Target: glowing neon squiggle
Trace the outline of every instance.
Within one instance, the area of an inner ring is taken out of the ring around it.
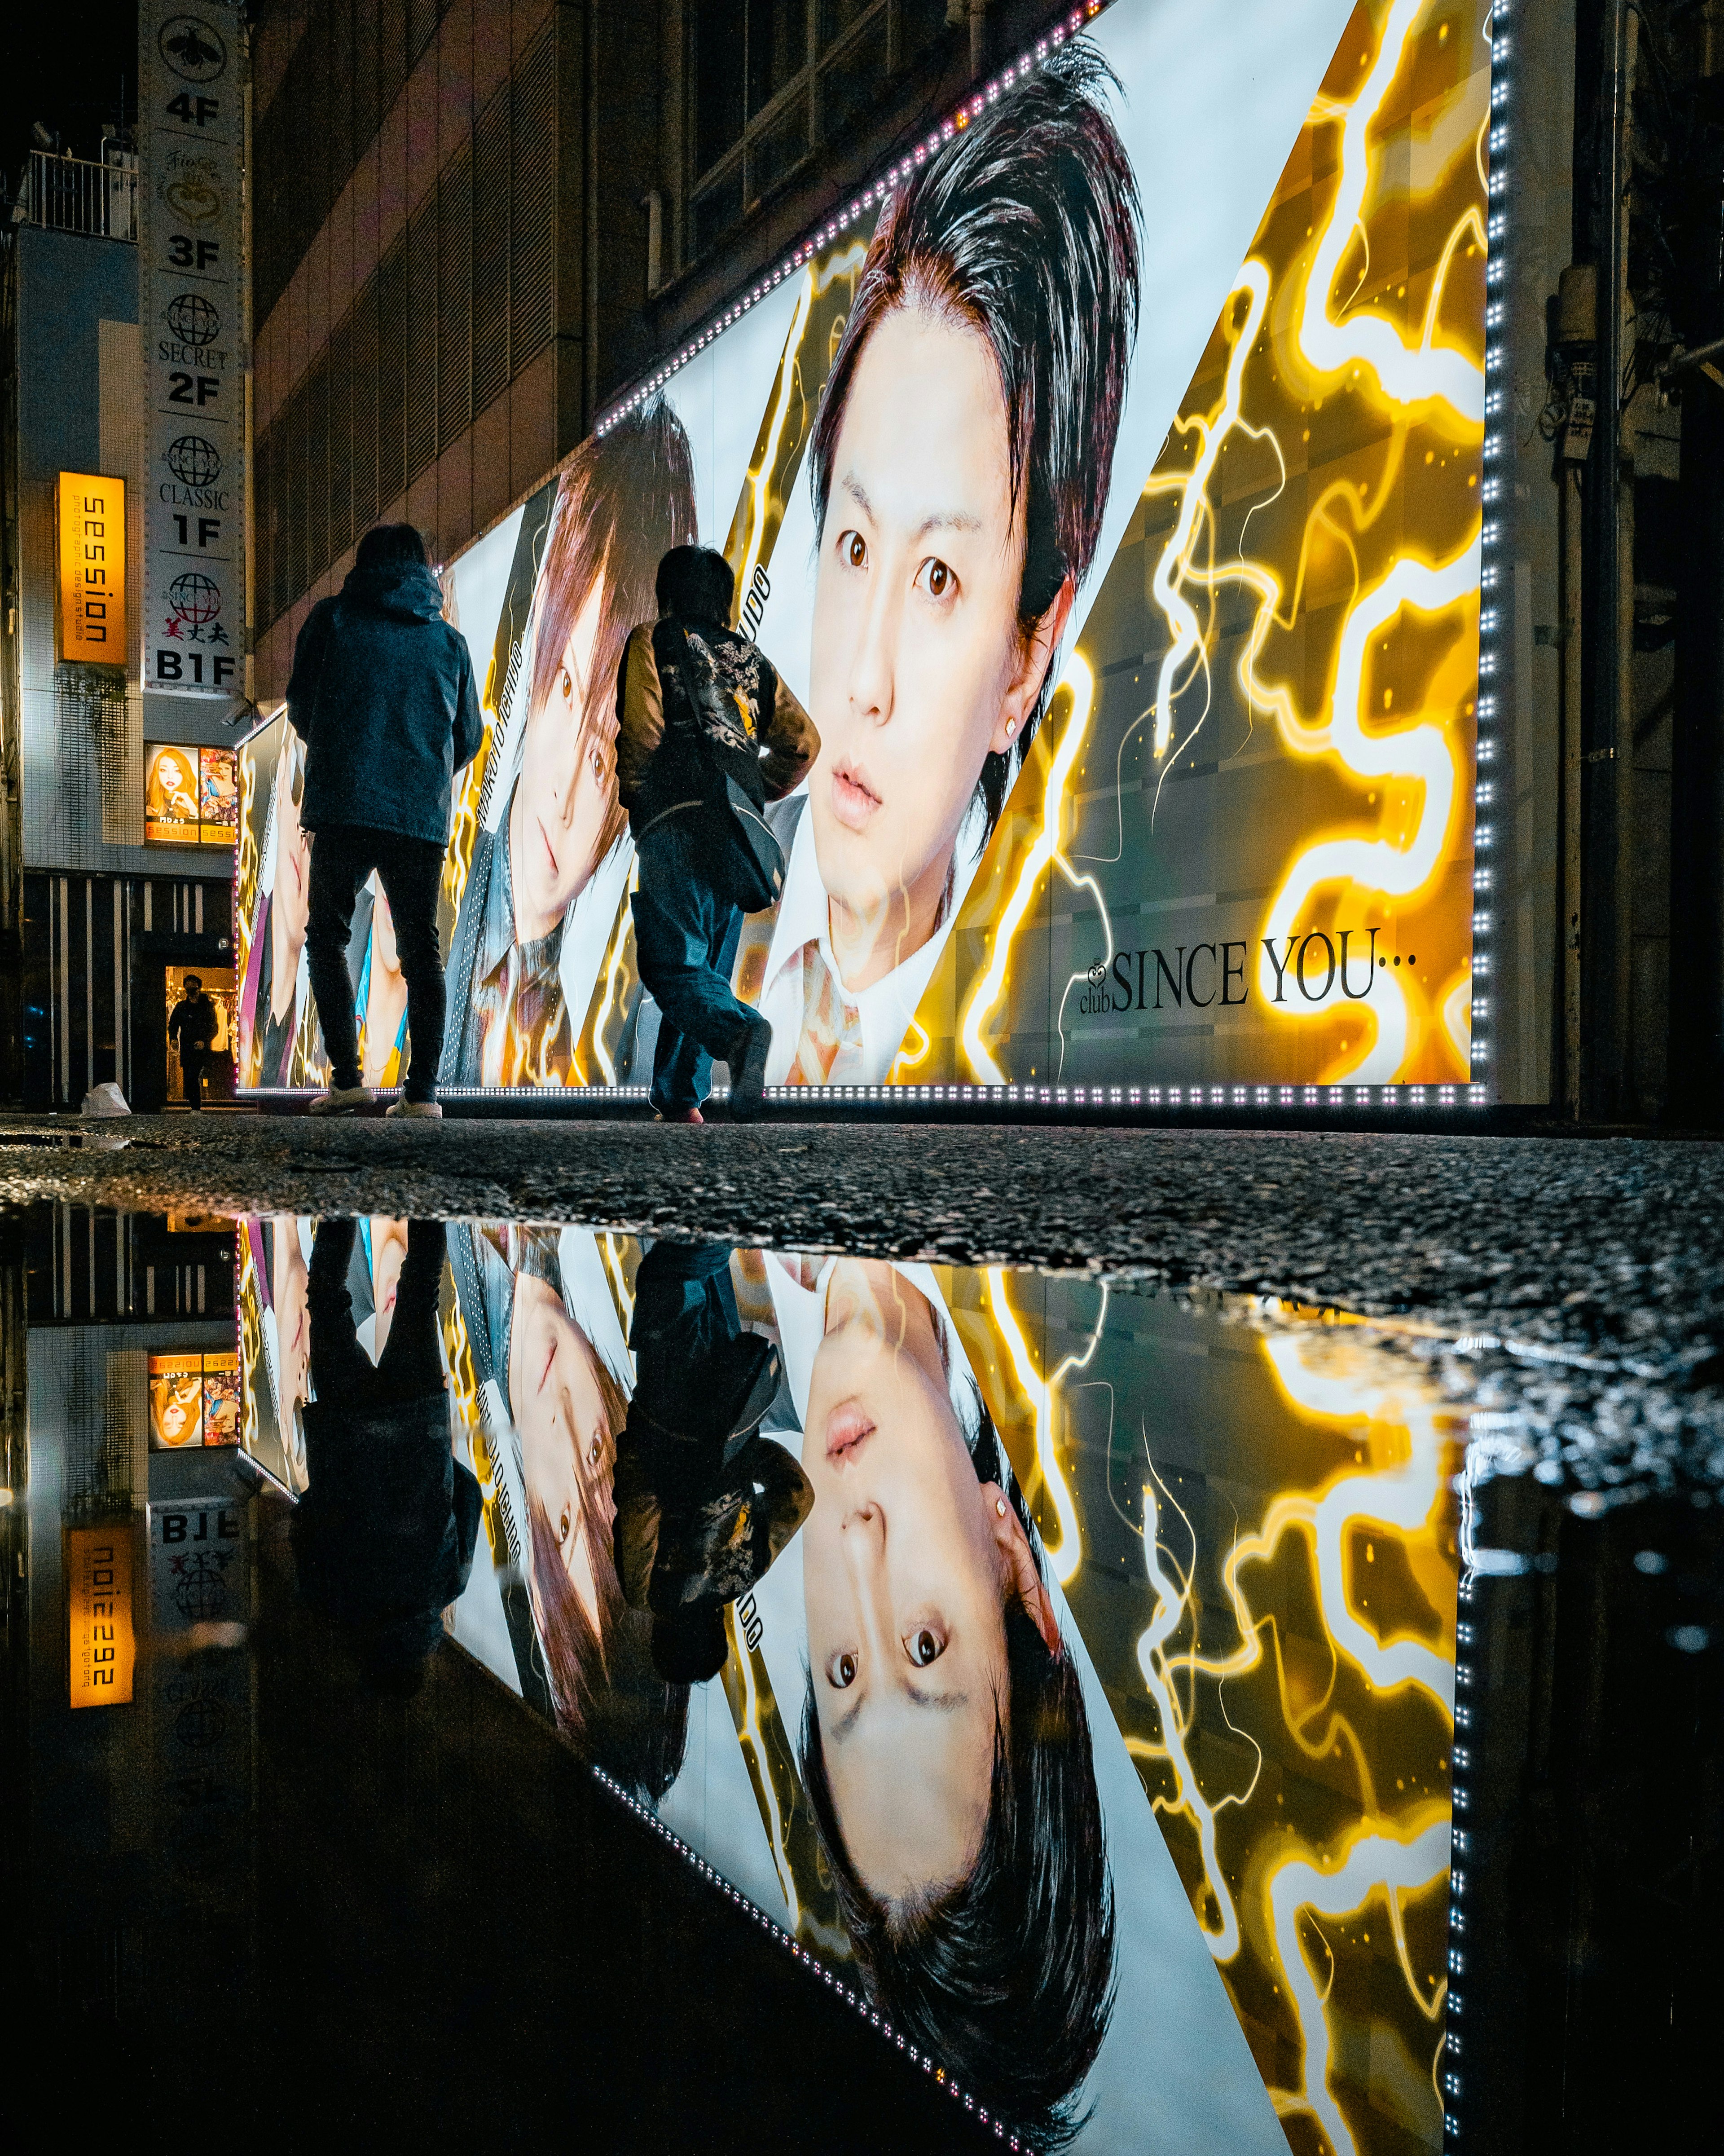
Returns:
[[[1066,783],[1089,727],[1094,699],[1094,677],[1082,657],[1075,651],[1068,659],[1058,687],[1071,690],[1072,710],[1055,751],[1044,792],[1041,828],[1022,865],[1015,886],[995,927],[989,963],[969,998],[960,1027],[960,1044],[977,1078],[983,1083],[1003,1084],[1006,1077],[983,1042],[983,1028],[1003,996],[1013,940],[1031,903],[1041,871],[1057,860],[1074,882],[1095,891],[1093,878],[1079,877],[1060,855],[1060,829]]]
[[[1289,936],[1315,889],[1337,883],[1407,898],[1437,872],[1457,790],[1456,760],[1440,721],[1417,724],[1386,734],[1366,734],[1359,716],[1368,641],[1407,608],[1424,613],[1438,613],[1475,595],[1480,583],[1480,548],[1478,533],[1450,562],[1431,567],[1406,558],[1398,562],[1378,587],[1357,602],[1342,634],[1328,726],[1293,732],[1287,744],[1303,756],[1332,752],[1355,776],[1413,780],[1425,789],[1419,824],[1405,849],[1384,841],[1341,837],[1313,845],[1298,859],[1271,902],[1262,931],[1265,944]],[[1380,973],[1370,1006],[1377,1028],[1375,1041],[1348,1073],[1363,1081],[1390,1082],[1407,1057],[1410,1021],[1401,983]],[[1266,1002],[1275,1002],[1276,972],[1265,944],[1259,944],[1259,985]]]
[[[1047,1379],[1039,1375],[1007,1293],[1003,1267],[987,1270],[988,1301],[1018,1383],[1034,1409],[1036,1459],[1060,1527],[1060,1539],[1056,1548],[1046,1553],[1057,1579],[1063,1587],[1076,1574],[1083,1557],[1082,1535],[1077,1509],[1057,1454],[1054,1427],[1054,1404],[1060,1385],[1070,1372],[1087,1367],[1105,1332],[1108,1291],[1103,1282],[1101,1310],[1090,1345],[1081,1356],[1067,1356]]]
[[[1167,753],[1172,737],[1174,680],[1192,660],[1205,664],[1205,629],[1179,585],[1191,572],[1198,537],[1208,509],[1207,489],[1227,437],[1238,427],[1257,439],[1261,431],[1244,425],[1243,418],[1244,370],[1262,325],[1270,295],[1270,272],[1262,263],[1248,259],[1229,295],[1228,306],[1243,292],[1248,298],[1248,311],[1229,352],[1222,403],[1211,418],[1182,418],[1175,422],[1178,431],[1196,431],[1199,451],[1191,470],[1178,480],[1179,506],[1173,532],[1166,542],[1152,578],[1152,596],[1168,621],[1172,639],[1160,663],[1154,704],[1153,753],[1159,758]]]
[[[1367,133],[1402,67],[1410,33],[1429,0],[1393,0],[1377,57],[1357,98],[1345,108],[1337,192],[1314,254],[1299,321],[1299,346],[1310,363],[1321,372],[1336,374],[1355,364],[1370,367],[1384,396],[1401,405],[1441,400],[1462,423],[1483,428],[1484,371],[1462,352],[1434,341],[1442,280],[1434,280],[1419,343],[1409,348],[1393,323],[1367,309],[1335,321],[1328,312],[1331,295],[1345,256],[1360,230],[1370,177]]]
[[[1157,1707],[1166,1758],[1174,1775],[1175,1792],[1169,1809],[1184,1812],[1196,1825],[1206,1883],[1220,1913],[1220,1929],[1212,1933],[1198,1917],[1205,1938],[1217,1962],[1231,1961],[1240,1948],[1238,1916],[1217,1848],[1215,1811],[1203,1796],[1185,1743],[1186,1721],[1175,1698],[1165,1648],[1188,1615],[1191,1599],[1190,1582],[1177,1582],[1167,1571],[1159,1545],[1159,1513],[1154,1486],[1143,1484],[1144,1520],[1142,1537],[1146,1571],[1157,1599],[1151,1622],[1137,1640],[1137,1657],[1147,1690]]]
[[[1347,1845],[1338,1868],[1322,1868],[1304,1859],[1290,1859],[1272,1873],[1267,1889],[1275,1945],[1305,2037],[1304,2089],[1273,2092],[1279,2112],[1307,2109],[1326,2133],[1336,2156],[1356,2156],[1357,2144],[1328,2084],[1331,2038],[1326,2013],[1327,1986],[1320,1990],[1299,1937],[1299,1917],[1303,1910],[1336,1918],[1352,1915],[1380,1890],[1388,1901],[1390,1919],[1405,1954],[1397,1897],[1427,1888],[1446,1872],[1450,1861],[1451,1827],[1446,1810],[1407,1838],[1364,1831]],[[1441,1992],[1431,2010],[1420,2004],[1428,2018],[1441,2001]]]

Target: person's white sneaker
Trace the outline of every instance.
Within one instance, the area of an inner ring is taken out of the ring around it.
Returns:
[[[403,1096],[397,1100],[386,1111],[389,1117],[442,1119],[444,1113],[441,1105],[436,1101],[419,1101],[410,1100]]]
[[[310,1103],[309,1111],[312,1116],[326,1116],[351,1113],[368,1106],[371,1096],[362,1084],[349,1087],[333,1087],[316,1096]]]

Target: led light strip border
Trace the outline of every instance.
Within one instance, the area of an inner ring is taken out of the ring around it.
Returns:
[[[623,418],[658,394],[672,377],[788,278],[798,275],[814,254],[873,210],[936,153],[1102,11],[1110,0],[1084,0],[1053,23],[1006,69],[964,100],[952,113],[840,210],[835,211],[785,258],[702,328],[624,398],[608,408],[594,427],[594,437],[602,437]]]
[[[1501,684],[1508,678],[1512,633],[1506,490],[1510,484],[1513,384],[1506,327],[1510,270],[1507,206],[1513,45],[1510,30],[1514,0],[1496,0],[1488,17],[1491,61],[1487,141],[1486,249],[1485,327],[1485,421],[1480,494],[1482,516],[1479,670],[1475,726],[1476,756],[1471,971],[1470,1090],[1491,1097],[1495,1027],[1493,968],[1496,925],[1493,860],[1496,835],[1494,768],[1502,734]]]
[[[971,1084],[777,1086],[765,1087],[764,1098],[772,1104],[833,1106],[868,1104],[897,1106],[939,1105],[977,1107],[1081,1107],[1095,1109],[1263,1110],[1290,1111],[1382,1110],[1398,1113],[1486,1108],[1490,1089],[1480,1084],[1384,1085],[1229,1083],[974,1086]],[[503,1087],[444,1085],[438,1087],[439,1100],[531,1102],[541,1106],[566,1096],[574,1103],[644,1104],[650,1090],[643,1085]],[[310,1100],[317,1088],[239,1087],[245,1098],[286,1101]],[[395,1097],[398,1088],[373,1088],[377,1101]],[[713,1099],[726,1100],[728,1087],[714,1088]]]
[[[991,2127],[995,2138],[1021,2156],[1034,2156],[1034,2147],[963,2088],[925,2051],[908,2040],[870,2005],[861,1992],[842,1979],[666,1825],[652,1808],[643,1803],[601,1768],[593,1765],[589,1770],[608,1793],[626,1807],[721,1895],[813,1974],[834,1996],[854,2010],[866,2023],[931,2076],[983,2126]]]

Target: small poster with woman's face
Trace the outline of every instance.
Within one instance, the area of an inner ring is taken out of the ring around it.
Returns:
[[[240,1405],[239,1360],[236,1352],[222,1354],[207,1353],[203,1357],[203,1443],[206,1446],[237,1445],[239,1435]]]
[[[201,843],[232,845],[235,840],[239,816],[239,786],[236,751],[228,748],[204,747],[198,750],[198,808]]]
[[[200,1445],[204,1442],[203,1357],[198,1353],[152,1355],[148,1359],[151,1440],[153,1450],[175,1450]]]
[[[199,842],[198,751],[195,748],[171,745],[155,745],[146,748],[146,839],[147,842],[195,845]]]

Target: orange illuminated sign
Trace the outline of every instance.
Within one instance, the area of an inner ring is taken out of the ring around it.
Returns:
[[[125,481],[120,479],[62,472],[59,482],[59,570],[58,621],[60,660],[125,665],[127,653]]]
[[[136,1655],[132,1543],[129,1525],[68,1530],[67,1546],[69,1620],[69,1700],[72,1709],[131,1702]]]

